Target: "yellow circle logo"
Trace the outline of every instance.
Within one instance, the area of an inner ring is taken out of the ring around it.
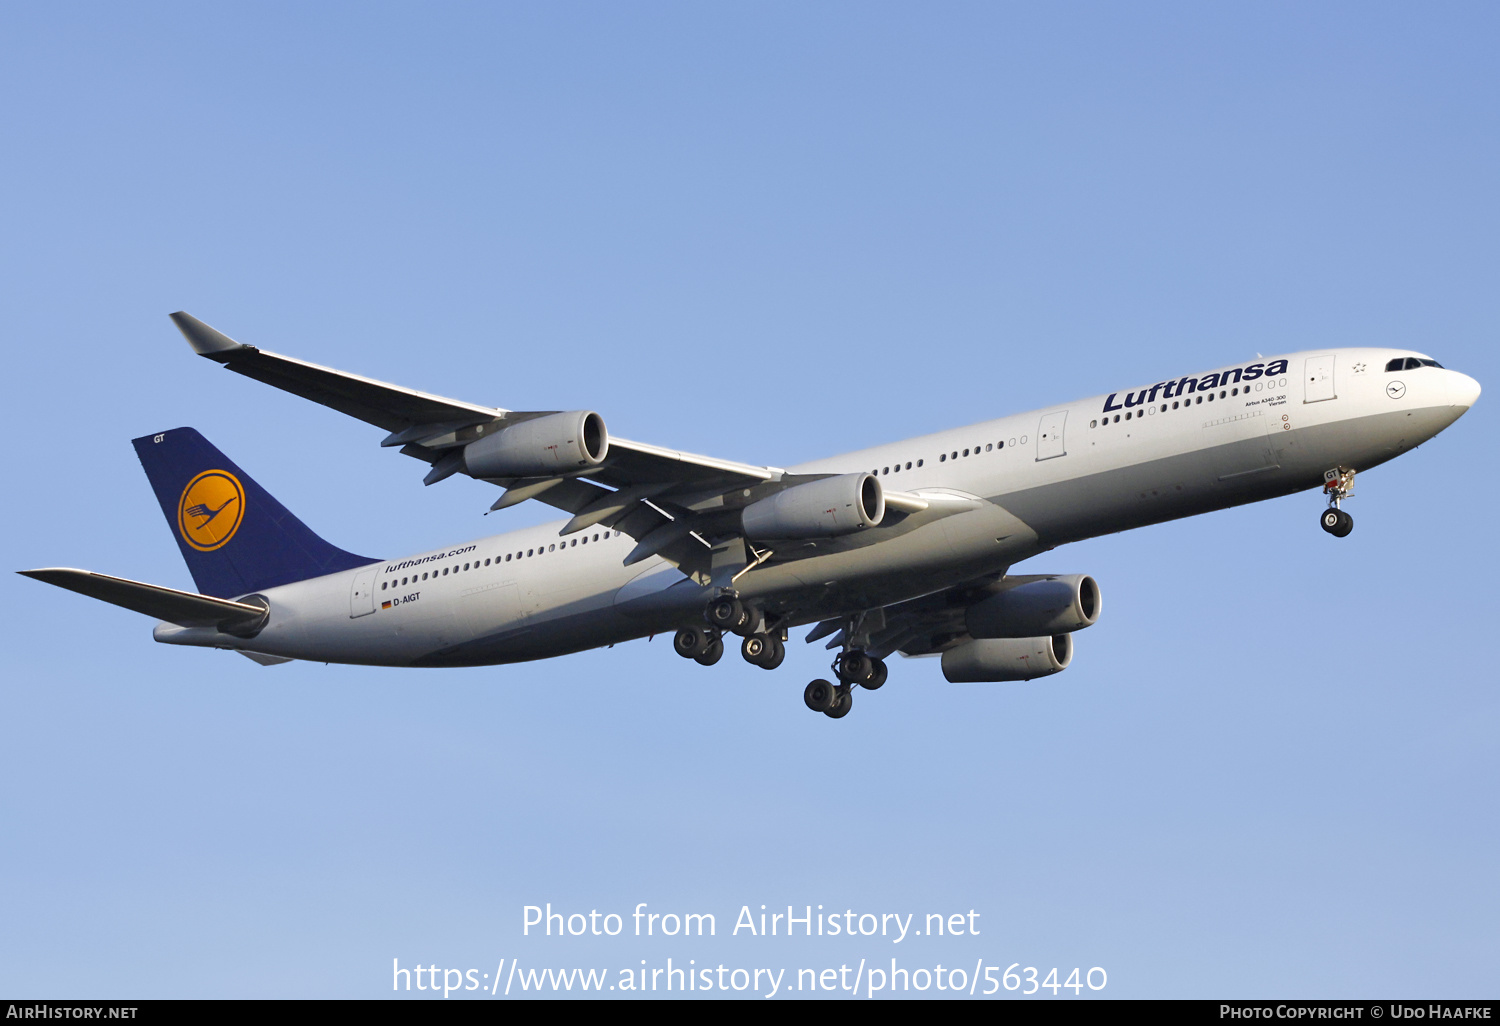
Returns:
[[[202,472],[192,479],[184,490],[179,501],[178,522],[180,534],[189,545],[200,551],[213,551],[227,543],[235,533],[244,516],[244,490],[237,478],[222,469]]]

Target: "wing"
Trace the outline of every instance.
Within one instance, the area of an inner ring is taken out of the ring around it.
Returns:
[[[780,469],[702,456],[611,436],[605,461],[584,473],[518,478],[484,478],[507,490],[490,508],[499,509],[533,498],[575,515],[564,534],[599,525],[620,530],[643,542],[626,560],[633,563],[659,553],[676,563],[707,564],[713,543],[691,508],[731,491],[762,488],[787,477]],[[235,372],[350,415],[389,432],[381,443],[432,465],[424,481],[431,485],[456,473],[465,473],[462,448],[484,434],[556,411],[514,411],[449,399],[321,366],[239,343],[183,311],[170,315],[195,352]]]
[[[739,509],[770,494],[821,476],[793,476],[778,468],[729,461],[609,436],[606,455],[596,466],[525,477],[481,477],[506,490],[491,506],[492,512],[532,498],[574,515],[561,533],[569,534],[599,525],[621,531],[639,542],[625,559],[627,565],[658,554],[705,583],[725,567],[738,568],[769,558],[770,553],[749,553],[739,534]],[[458,473],[469,473],[463,449],[482,437],[557,411],[514,411],[449,399],[329,368],[241,344],[182,311],[170,316],[196,352],[235,372],[327,406],[388,431],[381,444],[430,464],[424,483],[431,485]],[[973,506],[969,502],[886,491],[886,504],[899,517],[921,513],[928,519]],[[777,559],[799,558],[795,552],[783,552]]]

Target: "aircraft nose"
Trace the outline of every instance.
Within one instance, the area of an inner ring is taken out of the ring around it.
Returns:
[[[1470,376],[1457,372],[1451,372],[1449,387],[1450,401],[1452,405],[1460,406],[1467,409],[1473,405],[1481,393],[1481,388],[1478,382]]]

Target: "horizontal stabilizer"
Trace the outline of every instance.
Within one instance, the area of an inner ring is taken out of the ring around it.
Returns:
[[[211,597],[77,569],[63,568],[43,568],[19,574],[184,627],[214,627],[225,632],[243,636],[252,633],[262,625],[267,615],[266,606]]]

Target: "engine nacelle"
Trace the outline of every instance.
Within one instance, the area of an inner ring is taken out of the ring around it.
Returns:
[[[746,537],[753,539],[799,539],[837,536],[879,525],[885,513],[885,500],[880,481],[870,473],[854,473],[793,486],[749,505],[742,512],[742,526]]]
[[[1091,625],[1097,621],[1101,607],[1100,589],[1091,575],[1050,576],[1021,583],[986,598],[966,609],[965,620],[969,634],[976,639],[1013,639],[1071,632]]]
[[[602,417],[592,411],[574,411],[546,415],[505,427],[493,434],[470,443],[464,449],[465,470],[474,478],[506,478],[543,477],[579,471],[602,463],[608,452],[608,434]]]
[[[1070,664],[1073,652],[1072,635],[1064,633],[1045,637],[1018,639],[983,639],[966,642],[944,652],[941,659],[941,668],[946,679],[952,683],[1024,681],[1060,672]]]

